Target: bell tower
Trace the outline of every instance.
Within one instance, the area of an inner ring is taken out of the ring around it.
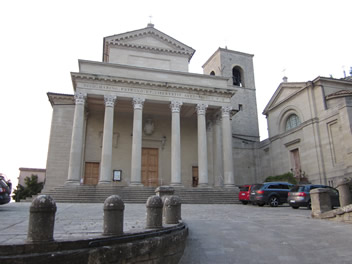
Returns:
[[[259,135],[258,120],[256,98],[256,93],[254,77],[253,58],[254,55],[235,51],[227,49],[219,48],[208,60],[203,66],[203,73],[206,74],[224,77],[228,78],[228,88],[236,90],[236,94],[232,97],[232,105],[234,110],[240,110],[236,115],[232,117],[232,131],[234,142],[239,141],[249,143],[259,141]]]
[[[234,174],[235,181],[238,185],[250,182],[257,182],[256,161],[256,146],[260,139],[259,134],[258,119],[256,97],[256,92],[254,78],[253,55],[226,49],[219,48],[203,66],[203,73],[228,78],[228,89],[237,91],[231,99],[233,109],[238,111],[232,118],[232,143]]]

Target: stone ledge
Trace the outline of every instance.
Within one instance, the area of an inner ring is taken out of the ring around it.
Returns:
[[[322,213],[314,215],[312,213],[312,217],[322,219],[326,219],[328,220],[339,221],[348,223],[352,223],[352,204],[342,207],[329,211]]]
[[[0,263],[4,264],[15,263],[48,263],[52,264],[63,263],[156,263],[178,263],[183,254],[188,233],[188,228],[183,222],[177,225],[157,230],[148,230],[140,233],[126,234],[119,236],[100,237],[94,239],[90,239],[70,241],[55,241],[48,243],[32,243],[17,245],[12,245],[0,246]]]

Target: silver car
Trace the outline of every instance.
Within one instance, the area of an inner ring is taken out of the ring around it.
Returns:
[[[312,184],[307,184],[303,185],[297,185],[293,187],[290,191],[288,195],[288,199],[287,200],[289,204],[293,209],[297,209],[300,207],[306,207],[311,210],[311,205],[310,192],[312,189],[319,188],[329,188],[330,192],[332,207],[338,207],[340,206],[339,201],[339,194],[337,190],[329,186]]]

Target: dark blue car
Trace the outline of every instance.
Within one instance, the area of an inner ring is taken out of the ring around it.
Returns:
[[[265,182],[265,183],[252,186],[250,196],[250,200],[252,204],[256,204],[259,206],[263,206],[266,204],[270,205],[272,207],[276,207],[281,204],[286,203],[287,203],[288,194],[290,190],[294,185],[290,183],[286,182]]]
[[[5,204],[10,202],[11,198],[10,193],[11,195],[12,185],[10,181],[6,181],[4,177],[2,176],[0,176],[0,204]]]

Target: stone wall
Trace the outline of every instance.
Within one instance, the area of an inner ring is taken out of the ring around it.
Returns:
[[[183,253],[188,232],[187,226],[183,223],[176,226],[154,231],[148,231],[136,234],[129,234],[121,236],[114,236],[102,238],[71,241],[56,241],[48,243],[0,246],[0,263],[5,264],[16,263],[21,264],[38,263],[49,263],[53,264],[64,263],[73,263],[80,264],[87,263],[91,264],[96,263],[158,263],[169,264],[178,263]]]

